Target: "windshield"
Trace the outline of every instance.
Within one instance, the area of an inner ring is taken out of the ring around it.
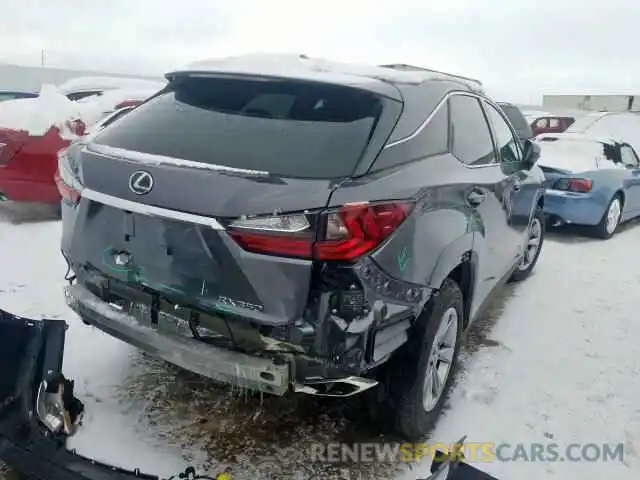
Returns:
[[[306,178],[333,178],[347,176],[352,173],[366,146],[381,109],[379,98],[368,92],[339,86],[301,82],[202,78],[187,77],[175,81],[166,92],[137,108],[97,137],[96,142],[113,147],[193,161],[243,169],[264,171],[283,176]]]

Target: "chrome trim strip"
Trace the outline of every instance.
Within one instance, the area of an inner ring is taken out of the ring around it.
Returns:
[[[407,136],[390,143],[384,146],[384,150],[409,141],[415,138],[426,128],[443,104],[451,97],[457,95],[469,96],[486,101],[491,104],[493,104],[481,95],[467,91],[453,91],[447,93],[438,103],[431,113],[428,116],[412,133]]]
[[[208,217],[173,210],[140,203],[120,198],[105,194],[89,189],[84,189],[81,194],[81,197],[109,206],[126,211],[154,217],[158,217],[181,222],[192,223],[209,227],[215,230],[226,230],[216,219]]]
[[[236,173],[236,174],[254,176],[268,176],[271,174],[266,171],[243,169],[194,161],[167,156],[146,153],[103,145],[95,143],[90,143],[84,147],[87,152],[106,157],[120,159],[132,162],[158,166],[159,165],[169,165],[179,167],[184,167],[210,171]]]

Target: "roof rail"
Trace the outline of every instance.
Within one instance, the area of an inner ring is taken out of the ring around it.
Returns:
[[[472,78],[431,69],[408,64],[385,64],[383,65],[379,65],[380,67],[394,69],[399,70],[422,71],[430,72],[436,74],[461,80],[475,84],[478,88],[483,88],[483,85],[481,81]]]

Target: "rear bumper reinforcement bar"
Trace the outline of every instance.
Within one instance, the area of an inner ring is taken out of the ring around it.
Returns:
[[[66,286],[64,291],[67,304],[86,321],[109,334],[168,362],[217,381],[234,386],[281,396],[288,392],[292,382],[290,364],[282,358],[264,358],[224,349],[190,338],[170,332],[161,332],[153,326],[145,325],[134,316],[110,306],[81,285]]]

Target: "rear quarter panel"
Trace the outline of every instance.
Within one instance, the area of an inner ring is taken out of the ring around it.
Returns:
[[[471,250],[473,243],[472,219],[474,210],[467,206],[463,199],[463,190],[456,181],[455,168],[460,168],[458,161],[447,155],[442,155],[408,164],[394,171],[388,171],[354,180],[344,184],[330,198],[330,207],[336,207],[346,203],[360,201],[417,199],[416,207],[411,215],[388,240],[379,247],[371,256],[385,271],[396,278],[432,288],[438,288],[441,282],[462,259],[463,255]]]

